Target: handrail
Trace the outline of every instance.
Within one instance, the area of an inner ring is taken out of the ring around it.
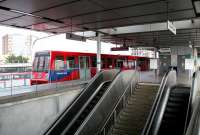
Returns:
[[[164,88],[165,83],[166,85],[166,78],[169,72],[170,71],[166,72],[162,78],[158,91],[158,92],[154,101],[148,117],[147,120],[147,121],[143,129],[142,134],[143,135],[147,134],[149,129],[148,128],[152,123],[153,114],[154,114],[156,107],[158,103],[158,99],[159,100],[161,95],[162,95]]]
[[[54,122],[44,133],[45,134],[61,134],[63,130],[66,125],[62,123],[69,123],[79,111],[80,109],[85,103],[92,94],[98,87],[101,83],[108,80],[112,80],[119,72],[119,70],[105,70],[100,72],[96,75],[95,76],[89,83],[86,88],[85,87],[82,91],[71,104],[67,107],[66,108],[58,117]],[[63,128],[62,130],[59,128]]]
[[[79,128],[75,134],[76,135],[93,135],[100,131],[101,130],[103,125],[105,125],[105,122],[108,121],[110,114],[113,110],[113,109],[116,105],[116,104],[124,93],[125,89],[127,92],[131,92],[130,85],[133,84],[132,81],[136,81],[135,82],[134,86],[135,85],[137,80],[138,82],[138,76],[137,71],[133,71],[129,70],[130,71],[125,70],[127,71],[122,71],[120,75],[117,76],[117,77],[112,83],[94,108],[90,113],[82,124]]]
[[[161,124],[162,119],[167,102],[171,87],[173,87],[176,83],[176,72],[173,70],[172,70],[167,73],[166,77],[163,82],[163,86],[159,87],[161,88],[158,96],[155,102],[156,102],[153,107],[152,113],[151,111],[149,118],[150,117],[147,122],[145,126],[145,128],[142,133],[142,135],[157,135],[159,128]]]
[[[185,130],[186,135],[199,135],[200,133],[200,104],[200,83],[199,85],[200,77],[200,71],[196,71],[193,75],[192,85],[191,92],[192,92],[191,95],[192,99],[191,97],[190,105],[191,109],[190,110],[190,115],[191,117],[190,122],[188,119],[187,122],[188,125],[187,130],[185,127],[186,132]]]
[[[87,101],[76,115],[70,122],[62,133],[62,134],[66,134],[66,132],[70,129],[68,128],[72,128],[71,127],[74,123],[84,110],[90,103],[92,100],[101,89],[103,85],[106,85],[104,84],[108,83],[112,81],[110,80],[103,82],[97,89],[89,98]]]
[[[116,110],[116,109],[120,103],[123,99],[125,95],[129,88],[131,88],[131,93],[133,89],[132,86],[134,85],[132,83],[134,82],[131,82],[131,83],[126,89],[123,93],[122,95],[116,104],[113,110],[110,114],[105,122],[102,127],[96,134],[97,135],[103,130],[103,127],[104,129],[109,120],[112,116]]]
[[[196,94],[197,89],[196,91],[195,87],[196,89],[195,84],[195,83],[197,80],[196,81],[197,77],[197,73],[195,72],[192,77],[192,86],[190,90],[190,95],[189,99],[188,108],[186,116],[186,120],[184,130],[184,135],[186,133],[187,129],[188,126],[190,121],[189,121],[191,117],[193,109],[193,105],[192,105],[196,97],[197,92]]]
[[[200,133],[200,127],[199,129],[200,125],[200,97],[197,97],[196,100],[195,104],[193,110],[194,108],[193,112],[190,122],[185,135],[199,135]]]

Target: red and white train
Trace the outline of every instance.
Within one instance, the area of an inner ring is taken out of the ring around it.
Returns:
[[[96,54],[94,53],[71,52],[58,51],[45,51],[41,52],[36,52],[35,57],[33,64],[33,68],[31,81],[31,85],[38,84],[48,83],[53,82],[57,82],[71,80],[85,79],[93,77],[96,73],[97,72],[96,63]],[[136,67],[143,71],[148,70],[149,66],[149,58],[145,57],[134,56],[126,55],[119,55],[101,54],[101,58],[102,64],[101,62],[102,69],[104,69],[117,68],[122,70],[131,69],[135,69]]]

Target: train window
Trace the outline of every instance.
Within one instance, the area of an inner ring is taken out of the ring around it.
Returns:
[[[43,69],[46,73],[49,69],[49,56],[44,56],[44,69]]]
[[[80,67],[81,69],[85,68],[89,68],[89,57],[85,56],[81,56],[80,58],[79,56],[80,63]]]
[[[55,70],[64,70],[64,57],[62,56],[56,56],[55,61]]]
[[[44,63],[44,58],[45,57],[41,56],[39,57],[38,70],[39,71],[43,71]]]
[[[33,71],[37,71],[38,69],[38,65],[39,57],[35,57],[33,65]]]
[[[111,68],[112,68],[112,62],[113,62],[111,58],[108,58],[107,61],[108,67]]]
[[[128,61],[126,60],[123,61],[123,66],[126,68],[128,68]]]
[[[122,68],[123,66],[123,60],[119,59],[115,60],[115,67],[118,68]]]
[[[67,68],[72,69],[70,68],[75,68],[75,57],[67,57],[67,63],[66,61],[67,67]]]
[[[91,57],[91,65],[92,67],[96,67],[97,63],[96,61],[96,57]]]
[[[106,68],[106,61],[108,61],[104,58],[102,58],[101,61],[101,68]]]

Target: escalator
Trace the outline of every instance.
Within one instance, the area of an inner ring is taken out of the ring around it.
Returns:
[[[129,98],[125,108],[123,109],[119,115],[117,120],[114,125],[111,132],[111,135],[137,135],[141,134],[143,128],[145,124],[152,106],[155,98],[158,91],[158,86],[160,85],[146,84],[138,84],[136,89],[134,91],[130,98]]]
[[[164,113],[160,127],[158,133],[158,135],[183,135],[184,133],[184,129],[187,115],[188,105],[190,94],[190,88],[188,87],[177,85],[171,88],[168,100]]]
[[[75,134],[76,131],[78,127],[82,124],[84,120],[88,115],[94,107],[98,102],[99,100],[102,96],[109,86],[111,82],[112,81],[109,81],[105,82],[100,86],[98,91],[94,93],[95,94],[91,97],[90,98],[88,101],[89,102],[85,104],[87,105],[82,108],[85,108],[81,111],[80,111],[78,115],[79,115],[72,123],[70,126],[70,127],[65,128],[65,131],[62,133],[69,135],[67,134],[71,135]]]
[[[107,70],[99,72],[89,83],[82,91],[72,103],[64,110],[63,111],[54,122],[52,125],[50,125],[44,133],[44,134],[49,135],[62,134],[73,134],[73,131],[74,133],[76,129],[75,128],[79,126],[81,123],[98,101],[102,95],[108,87],[114,78],[118,75],[119,71],[114,69],[112,70]]]

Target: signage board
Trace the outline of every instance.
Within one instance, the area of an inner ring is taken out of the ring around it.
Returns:
[[[129,47],[115,47],[111,48],[111,51],[128,51],[129,49]]]
[[[66,39],[74,40],[78,41],[82,41],[86,42],[86,38],[82,36],[77,35],[69,33],[66,33]]]
[[[168,20],[167,23],[167,29],[171,31],[175,36],[176,34],[176,27],[172,24],[173,23]]]
[[[185,59],[185,67],[186,71],[187,69],[192,70],[194,69],[194,59]]]
[[[150,69],[158,69],[158,59],[150,59]]]

